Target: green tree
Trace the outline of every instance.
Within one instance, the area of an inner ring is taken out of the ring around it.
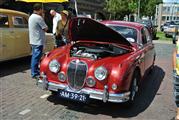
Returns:
[[[128,6],[127,0],[106,0],[106,5],[105,10],[110,13],[110,18],[114,19],[118,19],[124,16],[125,16],[125,14],[129,11]]]
[[[111,18],[118,19],[122,18],[126,15],[132,14],[135,13],[137,14],[139,0],[106,0],[106,3],[105,10],[110,13],[111,17]],[[145,16],[154,16],[155,12],[156,5],[163,2],[161,1],[163,0],[140,0],[140,15]]]
[[[145,0],[143,4],[142,2],[144,1],[141,1],[141,7],[144,8],[140,10],[142,10],[141,13],[142,15],[149,16],[154,16],[155,15],[156,7],[157,4],[162,3],[162,0]]]
[[[130,11],[130,13],[137,13],[137,6],[138,8],[137,0],[128,0],[128,7]]]

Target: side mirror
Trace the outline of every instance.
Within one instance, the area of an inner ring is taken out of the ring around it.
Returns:
[[[143,44],[141,43],[138,44],[139,48],[139,49],[143,48]]]
[[[135,42],[135,39],[131,38],[125,38],[130,42]]]

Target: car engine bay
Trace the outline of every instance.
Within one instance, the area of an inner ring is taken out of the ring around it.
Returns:
[[[98,44],[90,43],[77,43],[75,44],[71,47],[70,54],[71,57],[78,57],[87,58],[95,60],[107,57],[109,57],[121,55],[129,52],[129,50],[115,46],[111,44],[100,44],[96,43]]]

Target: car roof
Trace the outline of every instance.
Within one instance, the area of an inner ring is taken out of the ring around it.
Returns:
[[[101,23],[106,24],[116,25],[120,25],[136,28],[134,29],[139,29],[139,30],[144,27],[144,25],[140,23],[135,22],[121,21],[111,20],[107,20],[105,21],[101,21]]]
[[[1,9],[0,7],[0,13],[10,14],[17,15],[29,16],[29,15],[23,12],[18,11],[14,10],[6,9]]]

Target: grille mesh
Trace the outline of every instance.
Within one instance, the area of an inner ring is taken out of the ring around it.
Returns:
[[[71,88],[76,89],[78,90],[82,88],[85,82],[86,75],[87,71],[87,66],[84,62],[77,60],[73,61],[71,61],[68,67],[67,75],[68,77],[68,82]]]

